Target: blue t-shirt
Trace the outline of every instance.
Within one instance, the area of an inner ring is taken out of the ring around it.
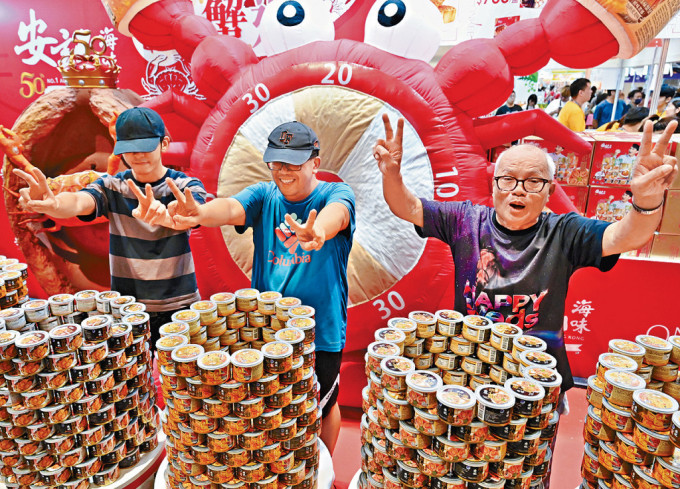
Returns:
[[[423,229],[415,227],[421,236],[438,238],[450,245],[455,267],[455,308],[465,314],[478,314],[499,322],[507,322],[518,325],[525,333],[541,337],[548,345],[548,351],[556,357],[564,391],[574,385],[564,345],[563,328],[564,309],[569,279],[578,268],[593,266],[605,271],[612,269],[619,255],[602,257],[602,236],[610,223],[582,217],[573,212],[562,215],[542,213],[535,225],[525,230],[513,231],[505,228],[498,223],[494,209],[469,202],[438,202],[421,199],[423,203],[424,221]]]
[[[594,120],[598,121],[599,126],[609,123],[611,119],[613,104],[605,100],[598,105],[595,109],[593,116]],[[615,112],[614,120],[618,120],[627,112],[628,106],[622,100],[618,100],[617,103],[616,114]]]
[[[274,182],[262,182],[248,187],[233,197],[243,205],[246,212],[246,226],[237,226],[235,231],[242,233],[249,227],[253,228],[254,251],[251,286],[261,291],[270,290],[279,291],[285,296],[299,297],[304,304],[315,307],[316,329],[316,350],[338,353],[345,347],[348,291],[347,267],[355,225],[355,200],[353,191],[347,184],[320,182],[307,198],[299,202],[288,201],[281,193]],[[350,224],[332,239],[327,241],[319,251],[304,251],[284,220],[287,213],[299,222],[306,223],[310,210],[315,209],[319,212],[326,206],[335,202],[342,203],[349,209]]]

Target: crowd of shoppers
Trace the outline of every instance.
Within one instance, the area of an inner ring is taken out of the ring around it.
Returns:
[[[646,120],[651,120],[654,124],[653,129],[655,133],[662,132],[672,120],[680,122],[680,90],[665,84],[660,89],[658,101],[655,107],[650,109],[649,104],[653,98],[653,93],[646,97],[644,87],[635,87],[626,91],[618,91],[611,89],[598,90],[587,78],[580,78],[561,87],[554,85],[539,87],[538,93],[530,94],[524,103],[516,103],[514,90],[507,102],[494,113],[500,115],[515,111],[535,109],[542,109],[549,115],[557,119],[565,126],[577,132],[587,129],[603,131],[641,132]]]

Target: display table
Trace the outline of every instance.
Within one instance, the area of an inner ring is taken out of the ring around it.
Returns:
[[[332,489],[335,477],[331,455],[321,440],[319,440],[319,472],[318,489]],[[157,476],[153,488],[156,489],[166,489],[167,487],[165,476],[168,463],[167,457],[163,459],[158,468]]]
[[[158,470],[161,462],[165,460],[165,443],[166,435],[161,431],[159,431],[159,440],[158,447],[151,452],[144,454],[137,465],[128,469],[121,470],[119,479],[112,484],[100,487],[110,489],[152,489],[154,486],[154,477]],[[0,482],[0,489],[6,489],[5,485]]]

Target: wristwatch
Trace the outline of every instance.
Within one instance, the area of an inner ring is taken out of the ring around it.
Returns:
[[[661,211],[664,203],[665,202],[665,198],[663,198],[660,204],[656,207],[652,209],[645,209],[640,207],[635,204],[634,199],[631,200],[631,203],[634,210],[639,213],[643,215],[652,215],[657,213]]]

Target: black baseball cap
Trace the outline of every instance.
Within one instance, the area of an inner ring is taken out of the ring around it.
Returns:
[[[312,152],[320,149],[318,137],[310,127],[302,123],[296,121],[292,121],[277,126],[270,134],[268,138],[268,144],[263,157],[264,163],[277,162],[282,162],[297,165],[301,165],[311,158]]]
[[[150,152],[156,149],[165,135],[165,126],[163,120],[157,112],[149,108],[143,107],[133,107],[122,112],[119,116],[116,122],[116,142],[113,153],[119,155],[124,153],[143,152]]]

